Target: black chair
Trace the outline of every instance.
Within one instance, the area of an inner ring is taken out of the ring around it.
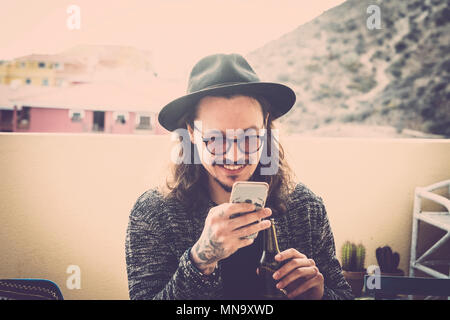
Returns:
[[[58,286],[53,282],[48,280],[42,279],[0,279],[0,300],[63,300],[63,296]]]
[[[364,282],[365,294],[374,297],[376,300],[381,299],[399,299],[399,295],[435,297],[450,297],[450,279],[425,278],[413,277],[383,276],[379,276],[378,288],[376,287],[372,288],[375,282],[374,279],[375,275],[365,275]]]

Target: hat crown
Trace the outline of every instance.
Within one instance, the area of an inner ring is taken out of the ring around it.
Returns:
[[[188,94],[208,88],[221,87],[219,86],[234,83],[242,83],[259,82],[260,80],[252,68],[243,56],[234,53],[232,54],[216,54],[208,56],[200,60],[193,68],[190,74],[187,91]]]
[[[173,131],[179,128],[185,128],[185,116],[194,111],[195,107],[202,98],[211,95],[233,95],[237,94],[250,95],[258,95],[263,97],[269,102],[270,112],[275,119],[287,113],[293,106],[296,100],[295,92],[290,88],[283,84],[270,82],[261,82],[252,68],[243,56],[235,53],[229,54],[219,53],[202,58],[193,68],[190,74],[188,83],[187,94],[172,101],[162,108],[158,116],[158,120],[161,125],[169,131]]]

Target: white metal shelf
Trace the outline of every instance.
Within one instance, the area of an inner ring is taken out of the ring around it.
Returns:
[[[438,189],[446,188],[450,197],[450,180],[445,180],[426,187],[417,187],[415,191],[411,246],[410,269],[410,277],[414,276],[415,270],[419,270],[436,278],[450,278],[450,254],[446,257],[444,257],[449,260],[425,260],[439,248],[443,246],[446,242],[450,240],[450,199],[432,192]],[[424,253],[418,258],[416,252],[419,234],[419,220],[447,232],[442,238],[437,241]],[[428,212],[422,211],[422,199],[427,199],[441,205],[448,210],[445,212]],[[435,269],[438,267],[448,267],[448,273],[445,274]]]

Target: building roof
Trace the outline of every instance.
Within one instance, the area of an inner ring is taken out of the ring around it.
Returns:
[[[44,108],[83,109],[87,110],[120,111],[145,111],[158,113],[162,107],[173,99],[183,94],[180,87],[172,83],[160,81],[156,81],[148,83],[130,84],[126,85],[117,83],[96,83],[80,84],[63,87],[21,86],[15,90],[11,89],[2,88],[0,92],[0,102],[7,103],[9,107],[16,105],[20,108],[26,106]],[[3,91],[8,97],[6,100]]]
[[[78,58],[73,56],[69,56],[58,54],[29,54],[31,55],[22,56],[14,59],[13,61],[34,61],[47,62],[72,63],[76,63],[80,64],[83,62]]]

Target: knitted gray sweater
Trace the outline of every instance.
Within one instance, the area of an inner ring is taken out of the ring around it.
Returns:
[[[130,299],[221,299],[223,292],[220,260],[216,270],[210,275],[203,275],[189,259],[190,249],[200,237],[206,216],[214,204],[211,200],[206,208],[194,214],[186,212],[182,205],[175,200],[163,198],[162,194],[155,188],[147,191],[140,196],[132,209],[129,220],[125,246]],[[287,204],[287,214],[275,217],[279,247],[281,251],[290,248],[294,248],[314,260],[325,280],[324,299],[352,299],[351,289],[342,274],[342,269],[336,257],[334,240],[322,199],[311,191],[303,183],[298,183]]]

